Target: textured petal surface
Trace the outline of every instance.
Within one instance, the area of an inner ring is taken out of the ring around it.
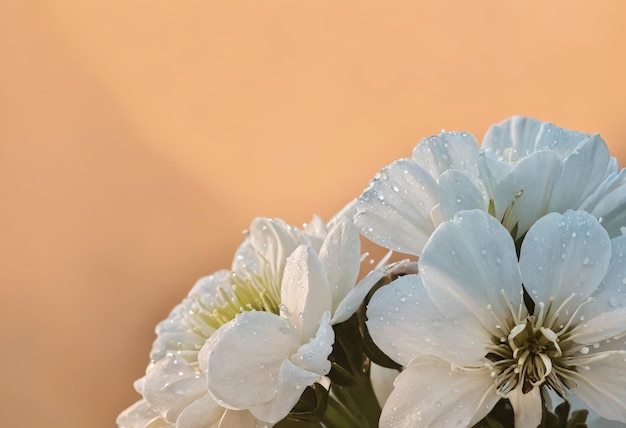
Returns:
[[[419,255],[434,228],[430,215],[431,210],[438,202],[438,188],[436,180],[425,170],[414,161],[410,159],[400,159],[386,167],[371,181],[369,186],[359,198],[357,204],[357,212],[355,216],[355,224],[364,236],[383,247],[408,254]]]
[[[156,361],[160,360],[170,353],[177,353],[191,363],[197,361],[197,353],[208,337],[214,332],[214,328],[207,324],[197,317],[189,316],[194,311],[196,299],[205,299],[210,301],[216,295],[218,288],[231,289],[227,276],[229,272],[223,269],[209,276],[203,277],[197,281],[185,299],[171,311],[167,318],[159,323],[156,328],[157,337],[153,344],[150,356],[151,360]]]
[[[480,209],[486,212],[489,204],[488,198],[485,193],[479,189],[471,179],[464,173],[458,170],[452,169],[440,175],[439,186],[440,207],[443,219],[448,220],[452,219],[457,212],[464,210]]]
[[[586,319],[590,319],[597,315],[613,311],[614,310],[626,307],[626,237],[621,236],[611,240],[611,257],[607,273],[598,287],[592,294],[593,300],[581,308],[579,312]]]
[[[387,274],[387,269],[375,269],[367,274],[367,276],[360,281],[341,302],[333,315],[331,322],[333,325],[345,321],[353,315],[361,305],[369,292],[374,285]]]
[[[619,421],[626,424],[626,401],[624,395],[624,391],[626,391],[626,353],[623,351],[613,351],[605,358],[597,360],[588,365],[588,369],[580,373],[575,380],[577,386],[571,390],[600,416],[607,419]]]
[[[300,333],[285,319],[270,313],[253,311],[243,313],[234,320],[224,325],[213,334],[199,353],[199,362],[202,370],[206,372],[208,388],[217,402],[231,409],[246,409],[264,403],[274,398],[278,387],[278,377],[283,361],[295,353],[301,345]]]
[[[581,143],[577,149],[564,159],[559,175],[555,181],[548,212],[563,212],[569,209],[578,209],[586,198],[594,192],[604,179],[610,157],[608,149],[605,143],[599,136],[595,135]]]
[[[442,313],[435,306],[424,288],[419,275],[404,275],[376,291],[369,303],[367,311],[367,325],[369,333],[377,346],[387,355],[402,366],[406,366],[416,355],[431,354],[449,362],[459,365],[480,365],[485,354],[484,345],[490,342],[490,337],[473,316],[463,318],[453,311]]]
[[[296,249],[288,259],[285,267],[281,291],[281,315],[286,316],[292,324],[300,333],[304,342],[314,336],[324,313],[331,310],[332,302],[330,288],[326,273],[316,253],[311,247],[302,245]]]
[[[540,425],[542,417],[542,408],[541,391],[539,387],[534,387],[528,393],[523,393],[520,386],[519,386],[510,392],[508,397],[514,411],[515,423],[515,428],[536,428]]]
[[[460,212],[452,221],[444,223],[435,231],[426,247],[418,265],[424,285],[434,302],[443,313],[450,314],[464,320],[472,316],[478,320],[485,331],[499,337],[498,321],[510,318],[507,300],[511,302],[514,308],[518,308],[521,302],[521,280],[515,248],[509,232],[494,218],[483,211],[474,210]]]
[[[508,230],[517,229],[514,238],[520,238],[533,223],[547,212],[554,183],[559,171],[559,165],[558,158],[550,151],[541,151],[530,155],[522,159],[497,185],[494,197],[495,212],[496,216]]]
[[[261,405],[252,407],[250,411],[255,417],[263,421],[271,423],[275,423],[283,419],[290,411],[300,398],[304,390],[307,386],[311,385],[320,379],[320,375],[315,373],[310,372],[296,365],[288,360],[284,360],[279,372],[276,396],[270,401]]]
[[[584,208],[597,217],[603,220],[603,226],[607,231],[611,237],[621,236],[621,230],[626,223],[626,168],[619,172],[607,178],[597,191],[595,197],[589,198],[594,201]]]
[[[217,428],[225,412],[240,412],[240,411],[227,410],[216,403],[207,392],[205,395],[192,403],[182,411],[176,421],[176,428]],[[247,425],[251,428],[255,425]],[[243,428],[245,426],[239,425]],[[241,412],[244,413],[250,412]]]
[[[561,309],[561,315],[566,322],[575,309],[596,290],[606,273],[611,256],[611,245],[607,233],[593,216],[583,211],[569,211],[564,214],[552,213],[540,219],[529,231],[522,244],[520,260],[520,267],[526,289],[535,302],[543,302],[547,304],[553,300],[558,306],[571,296],[576,295]]]
[[[352,222],[348,222],[342,221],[330,230],[319,252],[319,259],[326,272],[332,298],[332,312],[334,313],[341,302],[345,297],[355,286],[359,271],[360,265],[360,239],[358,231]]]
[[[471,426],[486,416],[500,398],[495,392],[493,381],[487,369],[451,371],[450,365],[431,357],[417,359],[398,376],[394,384],[395,388],[386,403],[381,414],[380,427],[393,428],[406,427],[460,427]]]
[[[149,367],[144,378],[143,395],[152,408],[158,411],[170,422],[174,422],[185,408],[207,393],[204,376],[183,359],[175,355],[170,355]]]
[[[143,399],[136,402],[128,408],[121,412],[116,421],[118,428],[158,428],[172,426],[160,417],[160,414],[151,408],[144,399]]]
[[[320,325],[315,336],[309,341],[301,346],[296,353],[291,358],[291,362],[306,370],[318,374],[319,376],[328,374],[331,367],[328,357],[332,351],[332,346],[334,342],[334,332],[330,324],[330,313],[326,312],[323,316],[319,323]]]
[[[561,128],[547,122],[542,122],[530,117],[513,116],[490,128],[483,139],[482,148],[491,150],[506,161],[513,162],[540,150],[549,150],[555,153],[561,160],[573,152],[580,143],[591,136],[586,134]]]
[[[479,151],[478,145],[476,139],[470,134],[462,132],[442,132],[441,134],[428,137],[421,140],[414,150],[412,158],[425,170],[436,179],[437,179],[445,172],[451,169],[457,169],[474,179],[478,178],[478,170],[476,165],[476,161]]]

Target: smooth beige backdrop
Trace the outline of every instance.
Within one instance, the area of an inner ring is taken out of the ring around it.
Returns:
[[[382,166],[409,153],[419,138],[442,130],[467,130],[481,138],[488,126],[513,114],[523,114],[603,136],[623,164],[626,160],[626,3],[622,1],[575,1],[413,2],[227,1],[0,0],[0,241],[1,263],[0,336],[0,425],[4,427],[112,427],[117,413],[138,398],[130,385],[144,371],[155,325],[185,295],[197,277],[228,266],[243,231],[254,216],[280,217],[299,225],[315,213],[327,218],[362,190]]]

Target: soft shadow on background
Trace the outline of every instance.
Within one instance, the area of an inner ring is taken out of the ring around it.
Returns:
[[[466,130],[481,138],[489,125],[517,113],[603,136],[623,166],[626,161],[626,3],[619,1],[579,2],[504,1],[490,2],[306,2],[44,1],[0,1],[0,237],[0,331],[1,425],[8,427],[112,427],[117,413],[137,399],[131,384],[145,369],[156,323],[184,296],[197,278],[229,265],[242,233],[254,216],[279,217],[299,226],[315,213],[328,218],[362,190],[379,169],[396,158],[409,156],[418,139],[441,130]]]

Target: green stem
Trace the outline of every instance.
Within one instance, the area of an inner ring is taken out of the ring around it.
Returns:
[[[362,422],[356,419],[350,411],[333,397],[329,395],[327,403],[327,407],[322,419],[324,426],[328,428],[363,428]]]
[[[370,427],[374,428],[378,426],[378,421],[380,416],[381,410],[373,390],[369,377],[368,377],[355,386],[347,387],[335,385],[331,386],[331,396],[333,395],[344,405],[354,418],[359,420],[361,427]]]

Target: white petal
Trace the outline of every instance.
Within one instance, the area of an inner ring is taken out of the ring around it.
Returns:
[[[588,370],[582,370],[575,379],[576,387],[572,388],[572,392],[580,398],[593,410],[599,415],[604,418],[612,420],[616,420],[626,423],[626,401],[624,397],[624,391],[626,391],[626,353],[623,351],[613,351],[605,358],[594,361],[587,366]]]
[[[443,313],[436,308],[422,284],[420,277],[416,275],[404,275],[376,291],[369,303],[367,311],[367,328],[374,342],[385,354],[404,367],[418,354],[431,354],[457,365],[480,365],[485,354],[484,345],[490,342],[491,338],[474,317],[463,317],[452,310]]]
[[[614,337],[622,337],[626,332],[626,307],[612,310],[608,312],[601,313],[591,318],[584,318],[584,322],[579,323],[570,333],[572,339],[578,343],[588,345],[607,340],[609,340]],[[624,339],[618,339],[623,342]]]
[[[527,117],[514,116],[492,127],[487,131],[482,144],[482,148],[492,150],[498,155],[511,162],[541,150],[549,150],[555,153],[559,159],[563,159],[576,149],[579,144],[591,136],[586,134],[561,128],[546,122],[541,122],[535,119]]]
[[[482,149],[487,149],[494,152],[495,156],[500,157],[509,162],[513,162],[534,152],[535,150],[536,137],[541,131],[543,123],[533,118],[517,116],[513,116],[489,128],[484,137],[482,144]]]
[[[331,367],[328,357],[332,351],[332,346],[334,342],[334,331],[329,323],[330,315],[327,311],[319,322],[320,326],[315,335],[310,341],[302,345],[291,359],[293,363],[306,370],[317,374],[320,376],[328,374]]]
[[[146,400],[152,408],[159,412],[169,421],[174,422],[182,411],[187,407],[207,393],[204,376],[183,359],[175,355],[170,355],[151,366],[146,372],[142,393]]]
[[[484,330],[497,337],[501,332],[496,326],[511,317],[506,300],[509,299],[516,311],[521,303],[521,280],[515,248],[509,232],[494,218],[483,211],[474,210],[460,212],[453,221],[443,223],[433,234],[418,264],[424,285],[437,307],[445,314],[452,314],[462,321],[472,316],[479,320]]]
[[[608,163],[610,158],[608,149],[605,142],[596,134],[582,143],[568,156],[563,161],[560,172],[554,184],[548,212],[563,212],[569,209],[578,209],[585,199],[594,192],[604,179]]]
[[[233,410],[226,410],[219,424],[219,428],[252,428],[267,427],[272,426],[263,423],[259,421],[247,410],[243,411]]]
[[[521,248],[520,267],[525,287],[531,298],[536,302],[544,302],[547,306],[552,300],[557,307],[571,296],[576,295],[562,310],[561,319],[567,321],[575,309],[597,288],[607,271],[611,255],[611,244],[606,232],[594,217],[583,211],[568,211],[564,214],[552,213],[542,218],[528,231]]]
[[[444,220],[449,220],[453,218],[456,213],[462,210],[480,209],[486,212],[489,204],[487,197],[466,174],[458,170],[452,169],[442,174],[439,180],[440,209]]]
[[[393,383],[399,374],[398,370],[383,367],[374,363],[371,363],[370,368],[370,379],[372,384],[372,388],[379,404],[382,408],[393,390]]]
[[[356,312],[371,289],[375,284],[387,274],[387,269],[375,269],[359,282],[356,287],[351,290],[344,300],[340,303],[331,320],[332,325],[338,324],[345,321],[349,318]]]
[[[160,414],[151,408],[144,399],[143,399],[136,402],[128,408],[126,409],[117,417],[116,422],[119,428],[147,428],[145,427],[157,428],[173,426],[161,418]]]
[[[216,403],[210,395],[207,392],[204,396],[192,403],[181,412],[176,421],[176,428],[212,428],[217,427],[218,424],[227,410]],[[239,412],[237,411],[230,410],[230,412]]]
[[[296,249],[288,259],[285,267],[281,290],[281,315],[286,316],[292,324],[300,333],[304,341],[313,337],[319,326],[323,313],[331,310],[332,304],[331,292],[326,273],[315,251],[310,247],[302,245]]]
[[[477,160],[477,164],[480,176],[481,182],[490,198],[493,199],[498,183],[513,169],[514,165],[508,162],[497,159],[494,155],[492,151],[486,150],[481,150]]]
[[[479,151],[478,145],[476,139],[471,135],[467,133],[453,132],[443,132],[439,135],[435,135],[422,139],[414,149],[412,158],[425,170],[429,172],[436,180],[445,172],[451,169],[457,169],[473,179],[478,178],[478,170],[476,165],[476,161]]]
[[[275,423],[285,418],[299,400],[305,388],[319,380],[320,376],[315,373],[309,372],[288,360],[284,360],[279,372],[276,395],[272,400],[260,405],[250,408],[250,412],[257,418],[263,421],[271,423]]]
[[[553,185],[559,170],[558,158],[550,151],[540,151],[532,154],[522,159],[497,185],[494,197],[495,212],[496,216],[508,230],[512,231],[517,223],[517,232],[514,238],[516,239],[522,236],[535,221],[547,212]]]
[[[244,267],[250,268],[252,266],[255,273],[261,273],[266,263],[269,264],[272,274],[279,282],[282,277],[282,274],[287,257],[301,244],[309,244],[309,239],[297,229],[278,219],[271,220],[266,218],[256,218],[251,225],[249,233],[250,243],[256,254],[257,266],[252,265],[250,259],[241,259],[238,251],[233,263],[233,270],[236,271]]]
[[[603,220],[603,226],[607,231],[611,237],[620,236],[621,230],[626,222],[626,169],[622,169],[619,173],[609,177],[605,183],[598,189],[599,200],[588,210],[594,215]]]
[[[360,265],[360,239],[358,231],[352,222],[348,222],[342,221],[332,228],[323,243],[319,253],[319,259],[327,274],[332,300],[332,313],[336,310],[340,303],[345,297],[355,286],[359,271]]]
[[[253,311],[242,313],[234,320],[221,327],[209,338],[199,354],[200,366],[207,376],[207,387],[218,403],[231,409],[246,409],[269,401],[275,397],[280,369],[283,362],[296,352],[301,344],[299,332],[286,320],[270,313]]]
[[[376,243],[386,248],[409,254],[419,255],[428,238],[434,229],[430,216],[431,209],[438,203],[438,188],[436,180],[425,170],[414,161],[409,159],[400,159],[386,167],[371,181],[369,186],[359,198],[357,204],[357,212],[354,219],[356,225],[364,236]]]
[[[380,426],[390,428],[407,427],[427,427],[472,426],[486,416],[501,398],[495,393],[495,385],[487,369],[451,371],[450,365],[433,358],[424,357],[416,360],[397,377],[394,384],[395,388],[384,406],[380,420]]]
[[[599,286],[592,294],[593,300],[582,307],[579,313],[586,319],[590,319],[597,315],[609,312],[618,309],[626,307],[626,237],[621,236],[611,240],[611,258],[607,272]]]
[[[153,344],[150,356],[151,360],[158,361],[165,357],[168,353],[176,353],[190,362],[195,362],[197,358],[197,352],[207,339],[214,331],[213,327],[203,322],[201,318],[195,317],[189,320],[189,312],[197,309],[195,300],[198,299],[211,301],[217,293],[219,288],[229,291],[231,287],[227,276],[229,272],[224,269],[209,276],[203,277],[197,281],[185,299],[171,311],[167,318],[159,323],[156,328],[157,337]]]
[[[541,391],[540,387],[534,387],[529,392],[525,393],[522,392],[522,386],[520,385],[509,393],[508,397],[513,408],[515,420],[515,428],[536,428],[541,424],[542,412],[543,408],[541,398]]]

